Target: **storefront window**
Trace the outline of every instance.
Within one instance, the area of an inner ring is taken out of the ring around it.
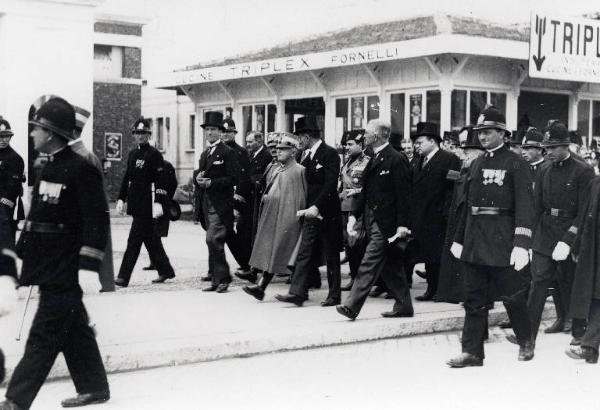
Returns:
[[[163,150],[164,140],[164,120],[162,117],[158,117],[156,122],[157,126],[156,133],[156,139],[155,144],[157,149],[159,150]]]
[[[592,113],[593,117],[592,128],[592,136],[595,138],[600,138],[600,101],[593,101],[593,109]]]
[[[496,107],[505,115],[506,115],[506,94],[504,93],[490,93],[490,103]]]
[[[364,97],[354,97],[351,99],[352,103],[352,120],[351,129],[359,129],[363,128],[364,112]]]
[[[379,96],[371,96],[367,97],[367,122],[372,120],[373,119],[377,119],[381,116],[379,115],[380,103]]]
[[[336,99],[336,113],[335,134],[336,142],[340,140],[343,134],[348,128],[348,98],[343,98],[341,99]]]
[[[277,107],[275,104],[270,104],[268,105],[267,126],[267,132],[274,132],[276,127]]]
[[[487,92],[471,91],[470,94],[470,115],[469,124],[476,124],[478,118],[480,114],[484,109],[487,102]]]
[[[427,91],[426,95],[427,103],[427,122],[437,123],[439,126],[441,118],[441,94],[439,90],[434,90],[430,91]]]
[[[465,126],[466,115],[467,99],[467,94],[466,90],[453,90],[451,94],[451,129],[459,129]]]
[[[589,115],[590,105],[590,100],[580,100],[578,104],[578,110],[577,129],[579,133],[582,137],[588,137],[589,131],[589,123],[590,119]]]
[[[418,123],[421,122],[422,114],[422,94],[415,94],[410,96],[410,115],[411,119],[410,124],[410,129],[411,133],[416,132]]]
[[[195,114],[191,114],[189,117],[189,121],[188,144],[189,149],[194,149],[195,147],[196,125],[196,118]]]
[[[242,108],[243,126],[242,131],[243,129],[243,136],[245,137],[249,132],[253,130],[252,127],[253,114],[252,113],[252,106],[243,106]]]
[[[256,105],[255,108],[256,123],[255,130],[264,133],[265,125],[265,106],[263,105]]]
[[[405,93],[399,94],[392,94],[390,97],[390,116],[391,120],[392,134],[398,134],[403,136],[404,132],[405,116]]]

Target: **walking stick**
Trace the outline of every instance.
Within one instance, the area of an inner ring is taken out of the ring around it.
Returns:
[[[30,286],[29,289],[28,295],[26,300],[20,325],[18,335],[16,339],[16,341],[20,341],[26,315],[28,307],[31,297],[33,289],[33,286]]]

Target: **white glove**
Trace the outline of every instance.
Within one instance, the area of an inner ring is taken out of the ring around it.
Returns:
[[[18,302],[18,298],[17,285],[14,279],[10,276],[2,275],[0,278],[0,316],[6,315],[16,308]]]
[[[518,271],[522,270],[530,261],[530,257],[527,249],[520,247],[514,247],[511,253],[510,260],[510,265],[514,265],[514,270]]]
[[[563,261],[567,259],[570,253],[571,249],[569,245],[564,242],[560,241],[556,244],[552,254],[552,259],[556,261]]]
[[[453,242],[450,249],[451,254],[457,259],[460,259],[463,251],[463,245],[456,242]]]
[[[234,194],[234,200],[239,202],[242,203],[246,203],[246,201],[244,197],[238,194]]]
[[[348,235],[352,236],[356,236],[358,233],[355,229],[356,220],[355,216],[351,215],[348,218],[347,226],[346,228]]]
[[[116,206],[116,211],[117,211],[119,215],[123,215],[124,211],[124,202],[122,200],[118,200]]]
[[[164,214],[162,205],[159,203],[154,202],[153,204],[152,211],[153,218],[156,219],[160,217]]]

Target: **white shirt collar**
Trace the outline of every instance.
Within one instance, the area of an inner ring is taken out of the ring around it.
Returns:
[[[209,146],[212,148],[216,147],[216,146],[223,140],[219,139],[213,143],[209,143]]]
[[[500,145],[495,148],[486,150],[489,153],[495,152],[496,151],[504,146],[504,143],[501,143]]]
[[[375,154],[378,154],[380,152],[389,145],[389,142],[387,142],[377,148],[374,149]]]
[[[317,150],[322,143],[322,140],[319,139],[309,150],[310,152],[310,156],[312,160]]]
[[[259,149],[253,154],[253,158],[257,158],[255,157],[263,150],[263,146],[261,145]]]
[[[541,158],[541,159],[537,161],[530,164],[532,166],[536,166],[538,165],[544,161],[544,158]]]
[[[428,153],[425,159],[425,162],[429,162],[434,155],[439,151],[439,147],[435,147],[429,154]]]

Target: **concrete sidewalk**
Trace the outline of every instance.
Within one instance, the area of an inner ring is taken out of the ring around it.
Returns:
[[[144,253],[138,262],[129,287],[113,293],[98,294],[99,285],[96,277],[82,277],[81,281],[86,295],[84,300],[92,322],[95,323],[100,348],[108,371],[114,372],[246,356],[272,352],[343,344],[461,329],[464,313],[461,305],[427,302],[414,302],[415,318],[381,318],[380,313],[391,309],[394,301],[381,298],[369,298],[357,320],[353,323],[338,314],[334,307],[324,308],[318,304],[326,297],[326,289],[311,292],[309,301],[301,309],[274,300],[275,293],[287,293],[289,287],[278,277],[269,288],[264,302],[259,302],[243,292],[239,281],[235,280],[227,294],[204,293],[200,289],[208,284],[199,281],[199,275],[207,270],[207,255],[203,229],[190,222],[179,222],[173,225],[170,237],[165,240],[165,246],[177,273],[175,280],[159,285],[149,284],[157,272],[144,272],[140,269],[149,262]],[[31,321],[36,309],[37,299],[35,294],[29,309],[21,342],[15,342],[27,289],[21,289],[21,306],[9,316],[0,318],[0,344],[6,355],[9,374],[22,355]],[[113,235],[115,254],[115,267],[117,271],[124,251],[130,222],[130,218],[113,218]],[[490,326],[507,317],[500,302],[496,303],[497,309],[490,313]],[[68,375],[61,355],[51,373],[51,378]],[[413,297],[423,293],[426,285],[422,279],[415,277]],[[342,265],[343,283],[347,280],[347,265]],[[555,312],[550,304],[547,314]],[[327,287],[325,278],[322,286]]]

